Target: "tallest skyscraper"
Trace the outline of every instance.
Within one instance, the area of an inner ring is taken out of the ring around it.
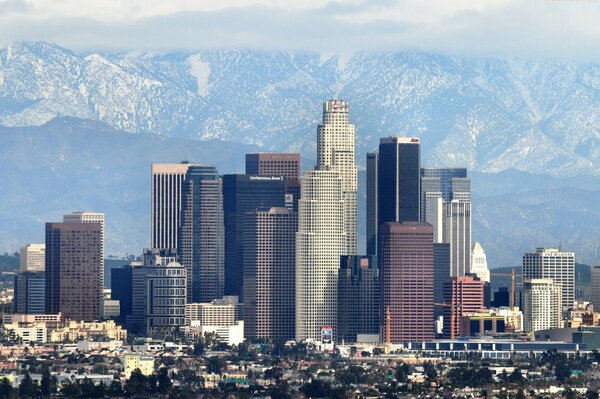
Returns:
[[[344,229],[347,236],[346,255],[353,255],[357,253],[357,168],[355,162],[355,126],[349,122],[349,111],[348,102],[339,100],[329,100],[324,103],[323,108],[322,122],[317,129],[317,169],[338,171],[342,180],[342,191],[344,219]]]

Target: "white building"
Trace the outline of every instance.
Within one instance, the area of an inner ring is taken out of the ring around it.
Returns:
[[[443,234],[443,242],[450,244],[450,277],[463,276],[471,269],[470,265],[471,261],[471,202],[462,202],[458,200],[454,200],[443,204],[443,221],[444,225]]]
[[[562,292],[561,285],[556,283],[551,279],[530,279],[524,281],[524,332],[530,332],[563,327],[562,318]]]
[[[181,329],[185,334],[192,338],[202,337],[206,332],[216,333],[218,337],[217,340],[231,345],[238,345],[244,341],[244,323],[242,319],[242,314],[243,308],[237,296],[226,296],[222,299],[214,300],[210,303],[190,303],[186,305],[186,327]]]
[[[471,255],[472,256],[470,273],[474,273],[483,281],[490,282],[490,272],[488,267],[487,260],[485,252],[479,242],[475,242]]]
[[[189,167],[199,165],[186,163],[179,164],[152,164],[151,171],[152,176],[151,193],[152,202],[151,211],[152,234],[151,243],[151,248],[168,249],[176,250],[178,247],[178,229],[181,219],[182,193],[182,185]]]
[[[338,170],[342,181],[342,193],[344,204],[344,229],[347,235],[347,247],[343,252],[344,256],[357,254],[357,168],[355,162],[355,126],[349,123],[349,109],[347,101],[335,100],[330,100],[323,103],[323,111],[322,122],[317,129],[317,170]]]
[[[301,179],[301,198],[299,202],[299,224],[296,239],[296,338],[300,342],[307,339],[320,340],[322,327],[331,325],[335,339],[337,327],[337,295],[338,273],[340,265],[340,255],[345,254],[347,238],[343,223],[344,203],[342,192],[343,180],[338,171],[315,170],[306,172]]]
[[[237,320],[234,324],[226,326],[224,325],[198,325],[198,322],[193,322],[191,326],[182,329],[184,333],[189,337],[193,337],[195,339],[202,337],[207,333],[212,333],[216,334],[218,342],[222,342],[231,345],[239,345],[245,340],[244,331],[244,320]]]
[[[563,252],[555,248],[538,248],[531,252],[524,254],[522,266],[523,274],[523,279],[552,279],[556,284],[560,284],[562,288],[562,300],[563,312],[572,306],[575,299],[575,254],[572,252]]]
[[[31,271],[45,271],[45,244],[31,243],[20,248],[20,272]]]

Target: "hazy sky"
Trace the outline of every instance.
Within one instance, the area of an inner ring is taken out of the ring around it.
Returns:
[[[41,40],[50,41],[77,50],[99,49],[134,50],[188,50],[212,48],[254,48],[270,50],[303,50],[320,52],[391,51],[414,49],[465,55],[520,56],[571,58],[597,60],[600,56],[600,0],[384,0],[316,1],[312,0],[0,0],[0,42],[20,40],[34,41]]]

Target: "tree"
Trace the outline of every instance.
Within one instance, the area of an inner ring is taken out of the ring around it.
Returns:
[[[515,368],[512,373],[508,376],[508,382],[516,384],[520,384],[524,382],[524,377],[523,377],[520,369],[519,368]]]
[[[5,377],[0,380],[0,399],[7,399],[13,396],[13,389],[11,384],[9,380]]]
[[[113,380],[107,390],[108,395],[110,396],[114,396],[118,397],[123,395],[123,390],[121,382],[117,380]]]
[[[554,370],[556,378],[560,381],[563,382],[571,376],[571,370],[570,366],[566,363],[557,363]]]
[[[225,360],[219,357],[211,357],[206,360],[206,369],[208,373],[221,374],[227,368],[227,364]]]
[[[599,399],[599,395],[597,391],[593,389],[588,389],[588,390],[586,393],[586,399]]]
[[[36,383],[32,379],[28,371],[26,371],[24,376],[19,386],[19,396],[23,398],[31,398],[38,395]]]
[[[405,363],[402,363],[401,365],[396,368],[396,371],[395,376],[397,381],[400,382],[404,383],[408,381],[408,377],[411,373],[411,369],[409,365]]]
[[[199,342],[194,343],[193,348],[193,355],[197,357],[203,355],[205,351],[205,346],[203,342],[201,341],[197,341]]]
[[[426,377],[429,381],[432,381],[436,379],[438,375],[437,369],[435,367],[431,362],[427,362],[423,365],[424,369],[424,373]]]
[[[42,375],[41,384],[40,382],[41,392],[42,396],[46,397],[50,396],[56,392],[56,380],[53,376],[52,378],[49,368],[45,368],[45,369]]]
[[[141,373],[140,369],[135,369],[132,373],[130,377],[125,384],[124,389],[127,394],[132,396],[137,395],[144,393],[148,390],[148,386],[149,382],[147,377]]]
[[[169,377],[167,368],[163,367],[159,370],[157,378],[158,384],[158,392],[162,394],[166,394],[171,390],[172,386],[173,385],[170,377]]]

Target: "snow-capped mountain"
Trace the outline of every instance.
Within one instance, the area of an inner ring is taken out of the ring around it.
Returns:
[[[473,170],[492,173],[513,168],[524,171],[564,177],[583,174],[600,175],[600,65],[489,59],[468,59],[421,53],[332,55],[280,52],[272,53],[253,51],[205,51],[193,53],[100,53],[78,54],[55,45],[37,42],[0,45],[0,125],[11,127],[42,125],[58,115],[101,121],[117,129],[133,133],[153,133],[185,139],[219,139],[257,145],[263,149],[301,151],[309,159],[315,158],[315,126],[319,120],[322,100],[335,97],[349,100],[351,108],[351,119],[357,126],[359,162],[363,163],[364,152],[376,148],[380,136],[399,135],[421,136],[426,164],[444,166],[466,166]]]

